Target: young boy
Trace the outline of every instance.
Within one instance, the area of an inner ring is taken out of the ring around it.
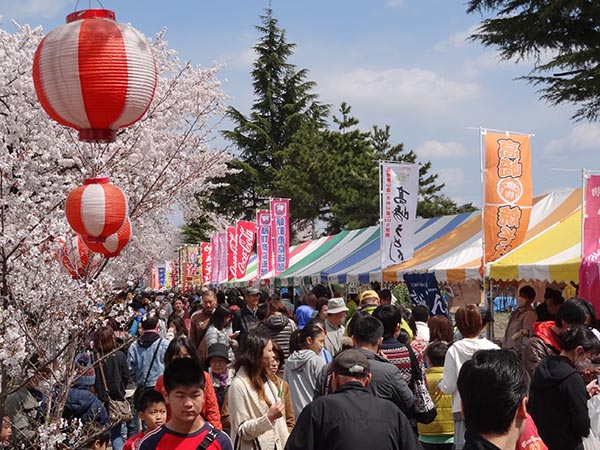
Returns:
[[[453,446],[454,426],[452,414],[452,395],[448,394],[443,394],[437,390],[438,383],[442,379],[444,362],[449,345],[441,341],[434,341],[427,346],[426,353],[429,367],[426,372],[426,378],[430,395],[434,402],[437,411],[437,415],[433,422],[426,424],[418,423],[419,440],[425,450],[451,450]]]
[[[106,450],[110,439],[109,431],[106,431],[98,435],[86,443],[82,448],[82,450]],[[94,430],[98,428],[93,426],[89,428]]]
[[[146,426],[146,430],[142,431],[128,439],[123,448],[123,450],[137,450],[139,447],[141,442],[145,435],[161,426],[166,422],[167,412],[167,408],[165,400],[162,394],[155,390],[147,390],[140,398],[140,411],[138,412],[140,420],[144,422]]]
[[[208,449],[213,450],[233,450],[231,441],[227,435],[215,429],[203,420],[201,414],[204,398],[205,377],[201,364],[192,358],[179,358],[171,361],[165,369],[164,376],[164,386],[167,394],[166,399],[171,409],[171,419],[164,425],[146,435],[139,446],[140,450],[169,450],[173,449],[184,450]]]

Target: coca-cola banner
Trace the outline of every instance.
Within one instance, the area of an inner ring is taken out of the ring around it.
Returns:
[[[258,274],[259,278],[265,276],[272,268],[272,253],[271,230],[271,214],[269,210],[259,210],[257,213],[257,252]]]
[[[212,258],[211,243],[201,243],[202,267],[202,284],[209,284],[211,280],[212,266]]]
[[[210,283],[215,285],[218,281],[219,269],[219,261],[220,263],[219,254],[219,243],[218,234],[212,234],[210,240],[211,261],[212,261],[210,273]]]
[[[277,275],[286,270],[289,265],[289,244],[290,240],[289,231],[289,199],[271,199],[272,229],[274,243],[274,255],[275,267],[274,265],[275,274]]]
[[[227,243],[227,281],[234,279],[236,276],[237,256],[238,252],[237,245],[236,227],[227,227],[226,235]]]
[[[237,258],[235,278],[242,279],[245,275],[249,259],[254,245],[255,225],[253,222],[245,221],[238,221],[236,226],[237,248]]]

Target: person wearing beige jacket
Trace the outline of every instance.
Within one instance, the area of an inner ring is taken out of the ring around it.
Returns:
[[[253,332],[248,335],[241,352],[236,360],[235,365],[236,374],[232,380],[228,393],[228,398],[231,427],[231,436],[235,449],[246,450],[283,450],[287,441],[289,433],[285,418],[286,414],[283,399],[283,386],[277,383],[277,379],[269,370],[273,354],[273,346],[271,340],[266,336]]]

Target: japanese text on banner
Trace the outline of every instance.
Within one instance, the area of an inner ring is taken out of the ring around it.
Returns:
[[[530,144],[529,135],[511,135],[487,133],[485,137],[485,147],[486,155],[484,225],[485,261],[490,263],[515,248],[523,242],[528,227],[532,204],[532,190]]]
[[[273,249],[275,258],[274,263],[274,270],[276,275],[286,270],[289,265],[289,243],[290,239],[289,234],[289,199],[273,199],[271,202],[272,226],[272,232],[274,239],[274,247]]]
[[[382,177],[381,201],[382,205],[381,230],[381,253],[382,269],[412,259],[414,251],[414,237],[416,229],[416,209],[418,197],[419,181],[419,166],[414,164],[386,163],[381,163]]]
[[[257,251],[258,273],[259,278],[268,274],[272,268],[272,253],[271,230],[271,214],[269,210],[259,210],[257,213]]]

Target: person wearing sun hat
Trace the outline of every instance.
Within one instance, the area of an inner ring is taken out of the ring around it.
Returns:
[[[326,332],[327,332],[325,340],[325,348],[334,356],[342,350],[342,341],[344,333],[344,324],[348,310],[343,297],[328,299],[328,305],[327,318],[325,321]]]
[[[412,449],[421,448],[406,416],[391,401],[376,397],[367,389],[371,379],[370,364],[366,356],[357,349],[349,349],[341,352],[334,358],[332,365],[335,393],[319,397],[304,407],[286,444],[285,450],[353,450],[374,448],[383,450]]]
[[[373,290],[365,290],[359,294],[359,308],[355,311],[370,314],[379,306],[380,299],[377,292]],[[348,333],[350,329],[350,325],[354,317],[353,315],[345,326],[344,336],[348,336]]]

